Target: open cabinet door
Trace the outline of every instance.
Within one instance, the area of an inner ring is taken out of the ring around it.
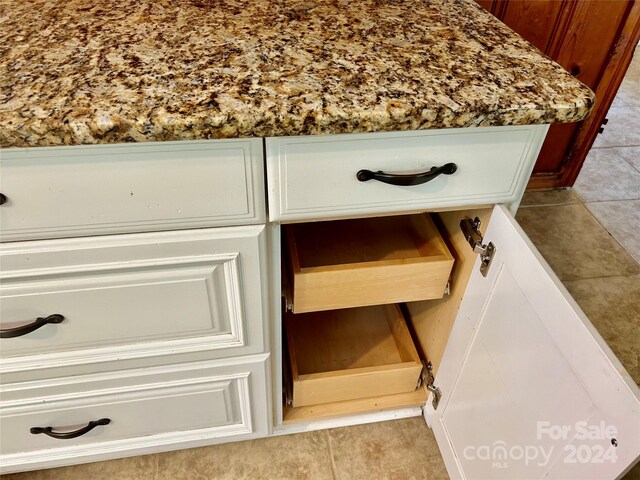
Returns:
[[[486,277],[481,274],[478,257],[435,380],[442,396],[435,410],[431,393],[425,409],[425,418],[433,429],[451,478],[478,479],[577,479],[616,479],[638,460],[640,453],[640,390],[628,374],[507,210],[497,205],[484,234],[484,242],[493,242],[496,251]]]

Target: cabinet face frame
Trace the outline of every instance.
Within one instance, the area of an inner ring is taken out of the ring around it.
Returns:
[[[267,228],[267,245],[260,248],[261,255],[262,283],[269,286],[268,305],[271,318],[271,330],[265,329],[262,340],[265,346],[271,344],[271,359],[267,360],[269,354],[264,354],[264,361],[271,361],[271,369],[267,368],[265,374],[268,383],[272,379],[272,397],[268,397],[268,388],[263,392],[268,411],[274,412],[273,423],[276,427],[277,433],[287,433],[312,429],[379,421],[387,419],[400,418],[422,414],[422,407],[410,407],[380,412],[300,424],[293,426],[282,426],[282,334],[281,267],[280,263],[281,253],[280,223],[268,223]],[[521,197],[524,187],[524,182],[509,200],[511,207],[515,209]],[[115,456],[132,455],[146,452],[136,450],[116,455],[105,453],[101,457],[91,458],[95,460],[112,458]],[[445,207],[450,210],[461,210],[466,207],[461,204],[452,204]],[[130,364],[134,361],[147,362],[152,361],[152,356],[142,359],[130,359],[126,361]],[[62,464],[59,459],[46,465],[57,466]],[[209,439],[197,444],[202,445],[213,443]],[[262,436],[270,433],[271,423],[269,421],[268,432],[262,432]],[[168,445],[166,450],[180,448],[180,445],[172,447]],[[264,275],[269,275],[270,282],[264,282]],[[440,375],[436,380],[436,385],[444,378]],[[532,168],[533,164],[525,165],[524,170]],[[539,131],[546,131],[547,126],[541,126]],[[403,214],[411,212],[403,210],[395,214]],[[70,459],[67,463],[78,462],[79,460]],[[639,390],[633,383],[629,388]],[[77,239],[70,239],[63,242],[75,242]],[[426,405],[427,410],[431,402],[430,398]],[[378,215],[382,212],[374,212],[370,215]],[[237,363],[238,358],[228,360]],[[172,236],[180,232],[170,232]],[[256,230],[265,228],[256,226]],[[617,362],[614,357],[611,363]],[[505,207],[497,207],[503,211]],[[618,362],[619,369],[624,372]],[[65,368],[68,373],[70,368]],[[418,207],[418,211],[424,210]],[[176,364],[181,360],[175,360]],[[121,369],[123,364],[119,364]]]

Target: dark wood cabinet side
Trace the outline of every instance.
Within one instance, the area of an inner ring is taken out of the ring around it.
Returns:
[[[640,35],[640,0],[476,0],[485,8],[594,90],[597,98],[594,110],[589,118],[577,124],[552,124],[537,161],[528,188],[558,188],[572,186],[627,70]]]

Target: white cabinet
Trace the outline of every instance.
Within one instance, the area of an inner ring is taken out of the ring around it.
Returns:
[[[0,206],[1,224],[0,265],[0,371],[3,375],[0,390],[0,466],[2,473],[72,464],[264,436],[271,432],[270,411],[268,310],[263,157],[262,139],[225,140],[2,150],[0,161],[0,190],[7,200]]]
[[[330,267],[352,281],[341,289],[340,308],[353,307],[354,317],[368,314],[355,299],[379,283],[371,276],[356,274],[365,267],[401,262],[393,276],[400,283],[416,278],[412,270],[417,255],[404,245],[417,242],[410,230],[397,226],[397,238],[392,246],[382,230],[363,233],[360,249],[349,239],[355,217],[408,213],[418,210],[432,211],[455,260],[447,294],[417,303],[408,288],[394,292],[390,281],[376,303],[402,302],[419,351],[431,365],[423,371],[422,382],[429,384],[428,399],[424,389],[387,396],[373,383],[346,401],[327,379],[357,373],[381,376],[396,368],[399,380],[408,371],[399,369],[402,359],[380,345],[394,341],[393,331],[379,334],[372,348],[360,348],[373,334],[370,329],[334,328],[336,312],[324,312],[326,288],[310,290],[300,280],[298,240],[286,234],[282,242],[290,260],[282,269],[287,300],[287,336],[294,336],[282,361],[284,391],[293,401],[280,406],[275,419],[282,431],[297,431],[394,417],[394,409],[423,405],[426,421],[433,427],[451,478],[482,479],[498,478],[615,479],[640,457],[640,391],[503,205],[490,206],[500,201],[519,202],[533,161],[524,152],[536,152],[542,139],[536,127],[452,132],[418,132],[391,134],[349,136],[267,139],[267,167],[270,183],[270,218],[295,223],[298,238],[315,233],[327,236],[314,239],[313,258],[324,258],[325,253],[353,259]],[[337,334],[345,335],[331,347],[319,348],[313,361],[307,349],[304,360],[309,375],[302,375],[296,347],[322,335],[332,339]],[[296,403],[296,388],[313,377],[324,376],[327,392],[314,392],[316,404]],[[402,182],[449,161],[455,162],[460,168],[423,184],[411,185]],[[401,175],[400,182],[385,182],[385,177],[360,183],[357,173],[363,168]],[[315,329],[297,327],[309,320],[309,313],[296,315],[296,299],[303,299],[302,312],[314,311]],[[323,264],[310,262],[306,267],[308,274],[325,274]],[[366,256],[375,242],[380,242],[377,259]],[[332,218],[331,227],[319,228],[311,223]],[[479,227],[472,224],[476,215],[483,219]],[[371,317],[371,325],[385,322]],[[449,145],[457,137],[463,144]],[[556,438],[558,428],[566,433]]]
[[[83,462],[253,437],[423,414],[433,429],[452,478],[615,478],[640,456],[640,391],[502,204],[518,205],[546,131],[546,125],[265,139],[270,225],[265,225],[262,139],[3,151],[2,192],[10,199],[2,207],[2,330],[29,334],[2,339],[0,366],[10,380],[1,387],[2,466],[13,471]],[[30,433],[32,427],[53,427],[48,433],[92,429],[63,447],[45,433]],[[579,430],[600,428],[591,439],[582,439]],[[197,227],[203,229],[149,233],[125,233]],[[55,324],[42,320],[55,313],[65,318]],[[601,455],[602,463],[584,462],[586,455]],[[149,423],[162,412],[172,412],[156,424]],[[300,326],[300,315],[314,321]],[[283,333],[283,314],[291,328]]]

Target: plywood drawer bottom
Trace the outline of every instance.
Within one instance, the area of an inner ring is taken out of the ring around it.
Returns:
[[[286,314],[285,319],[293,386],[293,406],[297,407],[415,391],[422,366],[405,321],[398,305],[384,305],[304,314]]]

